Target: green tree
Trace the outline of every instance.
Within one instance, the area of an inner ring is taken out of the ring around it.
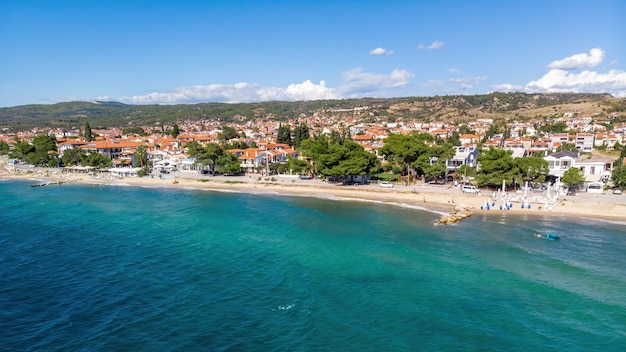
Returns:
[[[410,166],[415,169],[418,174],[423,174],[431,178],[428,174],[435,174],[435,176],[441,176],[445,175],[447,171],[446,162],[448,160],[454,156],[454,148],[450,143],[445,143],[441,145],[427,146],[415,161]],[[431,160],[436,160],[437,163],[431,164]],[[440,165],[433,167],[436,164]]]
[[[463,164],[456,169],[457,174],[463,176],[463,180],[465,180],[469,177],[475,178],[476,174],[476,169],[466,164]]]
[[[286,144],[290,145],[292,144],[291,135],[291,131],[289,126],[280,124],[278,129],[276,142],[280,144]]]
[[[614,167],[611,178],[615,186],[623,190],[626,190],[626,165],[620,165],[615,167]]]
[[[27,155],[35,151],[35,146],[27,142],[19,140],[16,136],[13,144],[13,148],[9,154],[10,157],[16,159],[24,161]]]
[[[540,127],[540,130],[547,133],[554,134],[563,133],[568,130],[568,127],[566,123],[562,122],[558,122],[551,124],[547,124]]]
[[[218,138],[223,141],[227,141],[238,137],[237,131],[233,127],[227,126],[223,126],[222,128],[222,132],[218,134]]]
[[[111,166],[112,162],[109,158],[104,155],[99,153],[94,152],[89,154],[88,154],[86,158],[82,161],[81,165],[84,166],[92,166],[98,168],[106,168]]]
[[[503,180],[508,184],[511,184],[515,181],[521,180],[521,173],[512,156],[513,151],[490,147],[488,150],[485,150],[479,154],[478,161],[480,165],[480,169],[476,179],[480,186],[491,185],[497,185],[502,184]]]
[[[221,173],[234,174],[238,174],[243,171],[240,165],[239,159],[233,154],[229,152],[223,152],[222,150],[222,154],[217,160],[217,171]]]
[[[433,164],[426,167],[425,167],[424,171],[424,175],[429,178],[435,179],[436,180],[440,177],[445,175],[446,173],[446,168],[444,164],[439,162]]]
[[[540,157],[533,156],[529,157],[515,158],[514,161],[522,176],[523,180],[528,181],[539,181],[540,176],[546,176],[549,172],[549,165],[547,161]]]
[[[86,159],[87,155],[82,149],[76,148],[72,148],[64,151],[61,159],[62,163],[66,166],[70,166],[81,165],[82,161]]]
[[[330,143],[333,144],[343,144],[344,140],[342,134],[335,130],[332,130],[330,134]]]
[[[225,154],[232,154],[223,150],[219,144],[215,143],[209,143],[203,147],[196,142],[191,142],[186,145],[190,156],[196,159],[195,162],[196,165],[204,166],[208,166],[214,175],[217,170],[221,159]]]
[[[43,134],[33,138],[32,148],[23,157],[24,161],[30,164],[45,166],[55,166],[59,163],[56,156],[56,137]]]
[[[308,161],[298,159],[291,156],[287,156],[287,162],[282,164],[278,165],[277,170],[280,173],[286,174],[292,172],[290,173],[299,174],[308,173],[311,169],[311,165]]]
[[[171,134],[173,138],[177,138],[180,134],[180,129],[177,123],[174,123],[173,126],[171,133]]]
[[[392,133],[384,140],[385,144],[379,150],[379,154],[383,156],[388,162],[399,166],[408,173],[413,172],[415,167],[423,164],[423,162],[419,162],[415,164],[421,156],[427,152],[429,147],[427,146],[426,142],[431,142],[435,139],[431,135],[425,134],[413,133],[409,135],[394,134]]]
[[[84,137],[87,142],[90,142],[94,140],[92,130],[90,126],[89,122],[85,122],[84,129]]]
[[[293,135],[293,144],[294,148],[299,148],[301,144],[301,142],[307,139],[309,139],[309,127],[305,124],[300,124],[295,127]]]
[[[10,150],[10,147],[8,143],[4,141],[0,141],[0,155],[8,155]]]
[[[574,167],[571,167],[565,171],[561,180],[564,184],[571,185],[577,185],[584,182],[585,178],[582,171],[578,168]]]
[[[362,176],[370,174],[377,171],[380,166],[378,159],[375,155],[366,151],[362,146],[355,142],[350,140],[346,140],[343,145],[337,144],[331,144],[327,153],[320,156],[319,162],[321,166],[320,173],[326,176],[349,178],[353,176]]]
[[[147,171],[148,167],[149,167],[148,163],[148,159],[147,148],[145,145],[141,145],[137,147],[133,160],[133,167],[139,167]]]
[[[311,139],[304,140],[301,142],[300,151],[303,157],[309,159],[312,165],[312,170],[314,174],[318,174],[318,164],[321,156],[328,153],[330,143],[328,137],[324,135],[318,135]]]
[[[574,144],[568,143],[563,143],[558,148],[557,147],[555,152],[563,151],[567,151],[578,152],[578,150]]]
[[[452,145],[455,146],[461,146],[460,135],[461,134],[457,131],[453,131],[451,135],[448,137],[446,141]]]

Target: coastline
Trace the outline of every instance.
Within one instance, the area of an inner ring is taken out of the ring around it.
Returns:
[[[532,204],[531,208],[522,208],[521,203],[515,203],[508,209],[500,210],[500,206],[505,204],[500,200],[496,200],[495,205],[488,210],[483,206],[488,202],[494,204],[490,194],[476,195],[462,192],[458,187],[436,185],[396,186],[392,188],[382,188],[375,184],[350,186],[334,184],[319,180],[301,180],[295,177],[285,176],[274,176],[270,178],[262,178],[257,175],[235,176],[205,176],[188,173],[179,173],[165,177],[128,177],[120,179],[98,179],[86,174],[61,174],[54,172],[0,173],[0,179],[36,180],[42,183],[56,183],[57,187],[67,183],[151,187],[158,187],[228,191],[256,194],[269,194],[310,197],[348,201],[364,201],[408,207],[428,211],[442,215],[452,211],[458,205],[468,206],[474,214],[492,214],[505,213],[513,215],[558,216],[563,217],[590,218],[613,221],[626,221],[626,198],[622,195],[602,194],[598,195],[581,193],[576,196],[561,196],[552,209],[545,209],[539,204]]]

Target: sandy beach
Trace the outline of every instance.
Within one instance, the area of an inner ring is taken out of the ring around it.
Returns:
[[[609,192],[602,194],[594,194],[580,193],[575,196],[559,196],[558,201],[551,207],[531,201],[530,208],[522,205],[520,191],[507,194],[509,201],[498,196],[497,192],[484,190],[480,195],[463,193],[460,188],[449,185],[432,185],[419,182],[415,185],[396,185],[392,188],[382,188],[376,183],[365,185],[345,185],[330,183],[320,180],[302,180],[296,177],[284,176],[262,177],[256,174],[241,176],[206,176],[193,173],[178,173],[167,175],[148,177],[128,177],[120,179],[101,179],[85,174],[62,174],[55,170],[34,170],[15,173],[0,172],[0,179],[33,179],[42,184],[55,183],[59,186],[69,183],[112,185],[124,185],[150,187],[192,188],[225,191],[233,191],[263,194],[277,194],[339,199],[346,201],[373,201],[404,206],[413,206],[443,213],[450,212],[455,206],[464,205],[469,207],[473,214],[505,212],[513,214],[530,214],[552,216],[568,216],[592,218],[619,221],[626,220],[626,195],[614,195]],[[542,194],[528,194],[527,199],[534,200],[540,199]]]

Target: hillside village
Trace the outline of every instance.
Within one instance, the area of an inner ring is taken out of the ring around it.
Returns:
[[[519,113],[497,115],[493,117],[467,118],[462,124],[455,120],[415,119],[372,119],[376,107],[366,106],[303,113],[285,122],[272,119],[250,119],[245,116],[233,116],[231,123],[212,119],[178,121],[171,125],[141,126],[142,133],[125,133],[123,128],[94,128],[91,132],[95,138],[86,138],[84,126],[70,128],[36,127],[27,131],[9,132],[6,128],[0,136],[0,140],[12,150],[17,142],[32,143],[33,139],[43,134],[55,138],[58,161],[69,149],[82,150],[88,154],[99,153],[111,161],[110,175],[142,176],[136,157],[138,148],[145,148],[151,169],[148,173],[155,174],[168,173],[173,171],[195,173],[207,171],[189,153],[189,142],[204,146],[213,143],[224,145],[223,133],[227,128],[236,131],[238,137],[227,140],[228,144],[240,146],[226,150],[237,157],[242,171],[251,174],[266,175],[269,165],[286,163],[289,158],[305,159],[295,146],[278,141],[280,130],[287,127],[293,132],[299,126],[308,126],[308,136],[329,135],[336,131],[362,146],[367,151],[377,156],[383,164],[387,161],[379,152],[390,134],[408,135],[414,133],[427,134],[441,141],[454,140],[455,156],[445,161],[446,174],[453,174],[462,164],[477,169],[478,151],[490,148],[510,150],[515,158],[533,156],[539,156],[548,162],[551,179],[562,177],[566,170],[573,167],[580,169],[585,179],[585,189],[598,184],[605,188],[610,180],[614,165],[626,140],[624,123],[620,112],[605,113],[598,103],[585,111],[552,107],[551,115],[522,118]],[[73,170],[81,170],[81,166],[74,166]],[[561,126],[557,130],[548,126]],[[397,110],[408,106],[396,106]]]

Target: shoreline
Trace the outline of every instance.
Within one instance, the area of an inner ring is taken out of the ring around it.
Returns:
[[[543,209],[539,204],[533,204],[530,209],[521,207],[521,203],[514,203],[510,210],[499,210],[504,201],[496,200],[495,205],[489,210],[480,208],[488,202],[494,203],[490,196],[464,193],[457,187],[438,185],[395,186],[394,188],[381,188],[376,184],[349,186],[329,183],[319,180],[302,180],[289,176],[274,176],[270,178],[262,178],[257,175],[237,176],[206,176],[182,173],[155,178],[145,177],[128,177],[120,179],[98,179],[86,174],[61,174],[50,172],[27,172],[25,173],[0,173],[0,179],[9,180],[31,180],[43,183],[56,183],[55,186],[74,183],[80,184],[159,187],[222,191],[230,191],[254,194],[268,194],[309,197],[324,199],[346,201],[364,201],[412,208],[442,215],[451,212],[455,206],[469,206],[473,215],[482,214],[495,214],[505,213],[513,216],[522,215],[557,217],[580,217],[621,222],[626,222],[626,198],[621,195],[603,194],[597,195],[582,193],[576,196],[561,196],[552,210]]]

